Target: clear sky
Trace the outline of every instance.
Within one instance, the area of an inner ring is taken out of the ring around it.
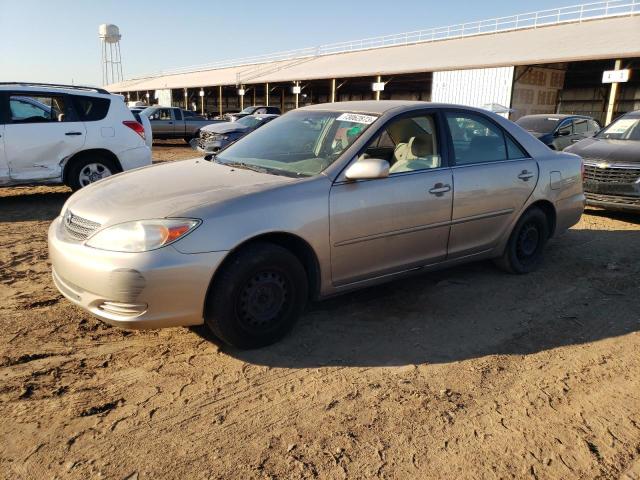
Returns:
[[[122,35],[121,46],[125,78],[139,74],[233,58],[421,29],[576,4],[577,0],[486,0],[482,1],[432,0],[327,0],[317,1],[267,0],[227,1],[211,0],[0,0],[0,81],[29,81],[101,84],[100,45],[97,34],[100,23],[113,23],[119,26]]]

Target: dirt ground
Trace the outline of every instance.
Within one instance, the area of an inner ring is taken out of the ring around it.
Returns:
[[[275,346],[245,353],[219,345],[202,328],[128,332],[102,324],[61,297],[52,284],[47,258],[46,231],[70,193],[63,187],[0,188],[0,479],[65,478],[77,479],[340,478],[438,479],[449,478],[613,478],[640,480],[640,217],[588,210],[579,225],[549,244],[543,269],[527,276],[510,276],[483,262],[405,280],[312,305],[289,337]],[[193,156],[181,141],[155,146],[154,158],[171,160]]]

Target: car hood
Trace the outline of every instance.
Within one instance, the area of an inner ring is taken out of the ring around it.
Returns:
[[[223,134],[228,133],[241,132],[246,131],[248,127],[238,124],[234,122],[222,122],[220,123],[212,124],[202,128],[201,131],[205,131],[215,133]]]
[[[586,160],[592,159],[594,160],[615,162],[628,163],[640,163],[640,141],[593,138],[586,138],[567,148],[565,151],[579,155]]]
[[[158,218],[188,216],[190,211],[201,206],[215,204],[245,195],[277,187],[296,180],[292,178],[266,174],[230,167],[200,159],[195,159],[166,163],[145,167],[110,177],[83,188],[70,197],[63,209],[70,209],[74,214],[104,225],[110,225],[134,220]]]

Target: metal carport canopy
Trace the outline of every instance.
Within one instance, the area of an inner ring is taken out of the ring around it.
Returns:
[[[242,83],[251,84],[300,80],[341,78],[489,67],[563,62],[570,61],[640,57],[640,15],[626,17],[617,17],[563,24],[437,41],[343,53],[276,62],[216,69],[135,79],[107,86],[108,90],[116,92],[187,88],[222,85],[235,85],[239,74],[246,73],[247,80]],[[252,68],[257,73],[251,74]]]

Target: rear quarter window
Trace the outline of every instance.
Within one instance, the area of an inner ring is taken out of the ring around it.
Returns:
[[[98,121],[104,119],[107,115],[110,106],[111,100],[106,98],[72,95],[73,105],[80,121]]]

